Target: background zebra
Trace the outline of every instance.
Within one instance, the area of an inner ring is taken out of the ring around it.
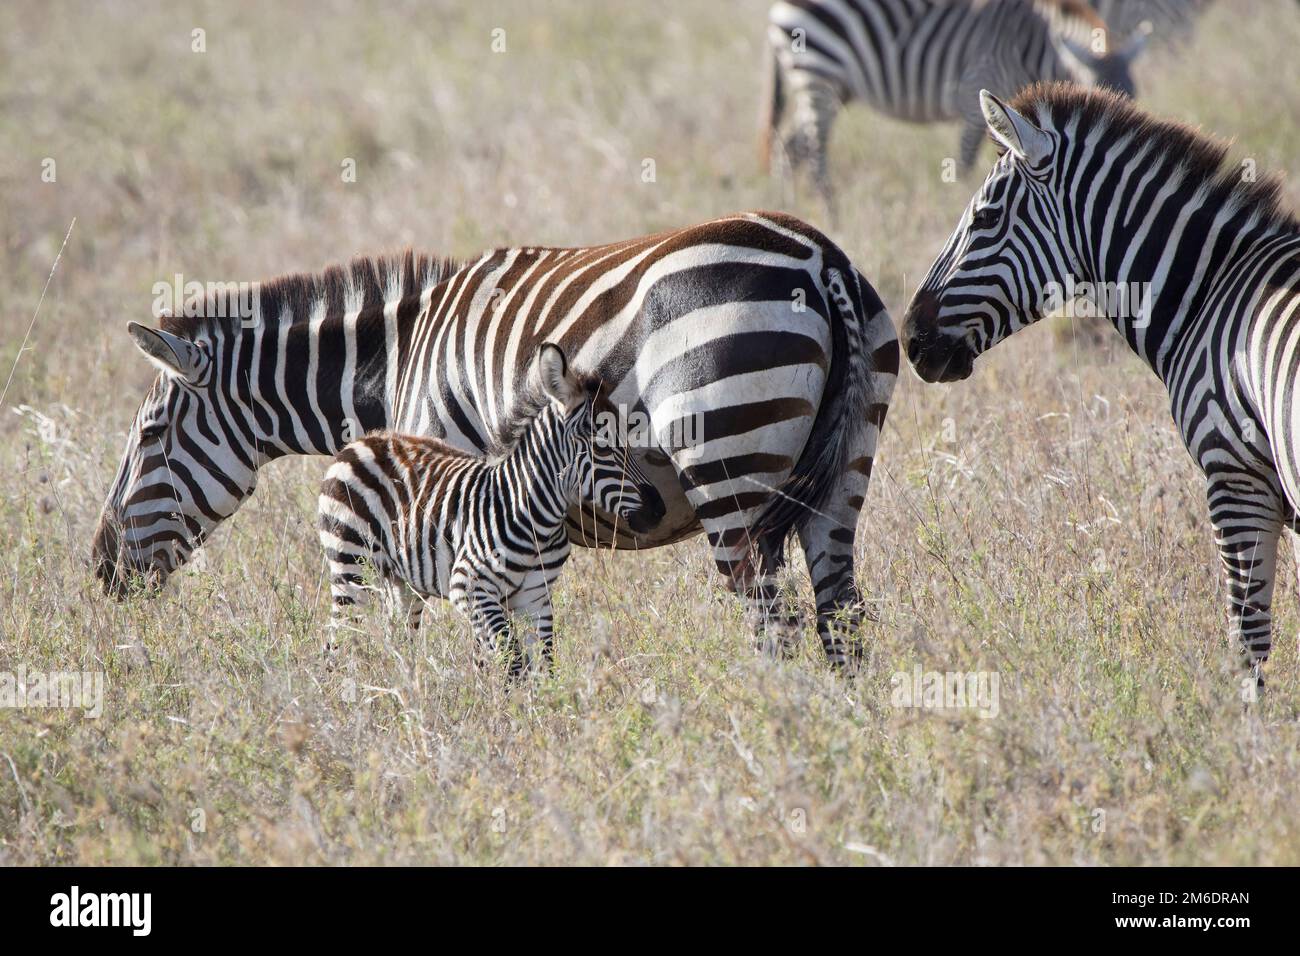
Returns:
[[[770,87],[761,145],[763,162],[770,162],[773,134],[781,131],[782,155],[794,173],[810,163],[814,185],[829,208],[834,208],[826,148],[832,125],[841,105],[860,99],[883,113],[911,122],[963,121],[959,151],[961,172],[971,169],[984,133],[977,94],[982,87],[1009,96],[1035,81],[1060,79],[1107,87],[1133,96],[1130,65],[1143,47],[1147,29],[1140,28],[1116,49],[1110,49],[1104,22],[1084,3],[1013,0],[781,0],[769,10]]]
[[[1289,528],[1299,557],[1300,451],[1293,412],[1294,385],[1300,372],[1300,223],[1280,208],[1276,180],[1255,182],[1224,161],[1225,147],[1180,124],[1154,120],[1114,96],[1058,86],[1034,87],[1008,107],[987,93],[981,94],[989,129],[1005,150],[909,306],[902,331],[910,361],[925,381],[950,381],[970,376],[976,356],[1061,303],[1059,291],[1076,283],[1139,284],[1149,305],[1141,309],[1109,308],[1109,317],[1134,351],[1149,364],[1169,389],[1175,425],[1206,477],[1210,518],[1226,572],[1230,626],[1256,671],[1268,655],[1277,543],[1283,527]]]
[[[551,589],[571,550],[564,523],[570,505],[593,505],[644,534],[662,517],[660,498],[617,443],[616,412],[598,379],[576,375],[559,347],[545,343],[537,354],[537,382],[495,439],[492,459],[484,460],[449,447],[435,438],[376,432],[344,447],[327,472],[320,492],[318,512],[321,543],[329,562],[333,608],[325,653],[334,655],[348,608],[366,600],[365,564],[371,565],[390,588],[412,629],[418,626],[425,597],[446,597],[470,621],[481,648],[490,657],[505,648],[512,677],[533,664],[537,645],[547,667],[553,654]],[[510,613],[521,614],[528,624],[521,635],[512,634]]]
[[[853,542],[898,364],[896,333],[879,297],[842,251],[812,227],[782,214],[746,213],[605,247],[499,249],[463,264],[407,254],[402,260],[360,260],[350,267],[263,283],[251,319],[168,318],[158,331],[132,325],[134,340],[163,369],[140,407],[91,548],[104,586],[119,592],[138,577],[156,586],[253,492],[259,467],[285,454],[331,454],[364,432],[384,428],[443,439],[453,447],[482,454],[492,431],[513,414],[537,348],[547,340],[561,345],[577,369],[610,383],[610,400],[644,436],[637,460],[663,499],[666,517],[656,529],[639,535],[605,517],[570,510],[569,533],[576,543],[648,548],[705,532],[717,567],[746,602],[748,616],[763,639],[788,646],[797,633],[798,615],[781,601],[776,583],[788,534],[798,532],[814,585],[820,634],[831,662],[845,662],[844,631],[851,632],[863,611],[853,572]],[[208,301],[205,315],[221,315],[227,303]]]

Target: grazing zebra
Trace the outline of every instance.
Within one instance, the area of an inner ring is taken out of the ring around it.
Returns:
[[[1210,519],[1226,572],[1230,631],[1240,642],[1257,678],[1270,649],[1270,609],[1281,530],[1300,531],[1300,435],[1292,412],[1294,387],[1300,368],[1300,223],[1280,207],[1278,183],[1242,174],[1251,168],[1225,164],[1225,147],[1180,124],[1153,119],[1113,95],[1047,84],[1026,91],[1009,107],[987,93],[981,95],[989,129],[1004,151],[909,306],[902,332],[911,364],[925,381],[952,381],[970,376],[977,355],[1062,304],[1062,291],[1092,283],[1118,332],[1169,388],[1174,421],[1189,451],[1206,476]],[[1126,307],[1122,290],[1142,291],[1140,308]]]
[[[1105,24],[1080,0],[892,0],[779,0],[769,13],[770,89],[761,145],[763,162],[770,162],[773,135],[782,128],[787,98],[792,101],[792,117],[782,141],[783,156],[794,172],[811,163],[814,185],[829,208],[834,209],[827,162],[827,144],[832,123],[842,105],[857,99],[888,115],[913,122],[965,121],[960,140],[960,169],[964,174],[971,168],[984,135],[977,91],[985,87],[1009,96],[1037,80],[1065,79],[1134,94],[1130,65],[1145,44],[1145,29],[1139,29],[1118,49],[1107,52]]]
[[[154,589],[253,492],[261,465],[287,454],[334,454],[352,439],[377,428],[435,437],[468,452],[483,454],[491,432],[512,415],[537,347],[548,340],[561,346],[576,368],[609,384],[611,400],[626,418],[634,456],[662,499],[665,519],[642,535],[604,516],[570,510],[568,529],[574,543],[645,549],[705,532],[715,561],[763,641],[785,649],[797,637],[798,614],[780,599],[775,576],[784,564],[786,537],[797,532],[814,583],[818,633],[831,662],[842,665],[864,606],[853,575],[855,532],[899,363],[895,327],[876,293],[843,252],[813,227],[781,213],[744,213],[678,230],[594,248],[501,248],[462,264],[415,256],[358,260],[352,266],[262,283],[244,322],[210,318],[231,312],[215,295],[203,304],[205,317],[163,318],[161,330],[131,324],[133,340],[163,370],[141,404],[91,548],[98,577],[116,594],[138,582]]]
[[[617,411],[604,394],[600,379],[580,376],[570,368],[561,348],[547,343],[537,352],[535,389],[521,401],[492,444],[494,455],[487,461],[452,448],[438,439],[387,432],[374,433],[345,446],[327,471],[319,498],[319,535],[329,563],[333,609],[326,654],[335,655],[348,608],[367,600],[364,564],[371,564],[407,612],[408,626],[417,628],[425,597],[446,597],[471,623],[482,650],[490,657],[505,648],[513,677],[532,665],[537,644],[548,667],[552,656],[551,588],[571,551],[565,523],[570,506],[593,505],[644,534],[663,516],[655,510],[660,500],[617,441]],[[509,615],[515,611],[529,622],[521,641],[513,636]]]

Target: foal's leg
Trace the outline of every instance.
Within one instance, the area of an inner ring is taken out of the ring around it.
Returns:
[[[549,673],[553,665],[553,611],[549,596],[543,594],[540,598],[524,606],[519,606],[518,611],[524,622],[519,634],[519,642],[522,646],[523,666],[526,671]]]
[[[478,646],[478,662],[482,667],[495,660],[502,650],[506,651],[510,677],[517,677],[522,668],[522,661],[513,636],[508,613],[499,593],[493,588],[472,584],[466,587],[453,586],[450,597],[452,603],[469,621]]]
[[[328,563],[332,604],[323,644],[326,668],[331,670],[336,666],[342,645],[343,631],[358,631],[358,610],[369,602],[372,588],[366,583],[364,562],[375,560],[371,550],[355,529],[347,526],[327,523],[322,526],[321,539]]]

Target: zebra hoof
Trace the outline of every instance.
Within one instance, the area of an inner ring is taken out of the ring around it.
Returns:
[[[755,641],[756,650],[765,656],[775,659],[789,660],[797,656],[803,636],[801,622],[792,621],[783,623],[771,623],[756,630]]]
[[[798,644],[779,637],[765,636],[759,636],[755,641],[755,650],[764,657],[779,660],[789,660],[794,658],[798,651]]]
[[[1241,680],[1241,697],[1244,706],[1248,707],[1263,698],[1265,689],[1265,681],[1262,670],[1262,662],[1248,665],[1248,673]]]
[[[867,668],[867,656],[865,643],[860,641],[853,641],[841,648],[827,648],[827,658],[832,670],[852,681]]]

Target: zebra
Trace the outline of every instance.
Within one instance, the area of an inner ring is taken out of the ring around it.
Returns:
[[[489,658],[506,649],[512,677],[533,666],[538,644],[545,667],[551,665],[553,635],[551,589],[571,551],[565,523],[570,504],[594,506],[644,534],[663,516],[655,512],[660,500],[617,440],[616,412],[598,378],[576,374],[560,347],[545,342],[536,355],[536,384],[491,442],[492,456],[483,460],[433,438],[377,431],[345,446],[325,473],[318,504],[319,536],[329,564],[333,610],[325,650],[331,660],[338,654],[337,634],[347,621],[349,609],[367,600],[366,563],[388,584],[396,605],[405,608],[408,628],[418,628],[425,597],[445,597],[470,621],[482,651]],[[515,611],[529,623],[521,639],[514,637],[509,617]]]
[[[1209,516],[1225,571],[1230,638],[1239,644],[1257,688],[1271,644],[1271,607],[1279,534],[1288,528],[1299,557],[1297,506],[1300,502],[1300,443],[1290,410],[1292,387],[1300,367],[1300,222],[1282,208],[1277,180],[1243,175],[1243,168],[1225,161],[1227,147],[1179,123],[1155,119],[1111,94],[1043,84],[1022,93],[1009,107],[986,90],[980,96],[989,130],[1003,152],[907,308],[901,333],[913,369],[928,383],[969,377],[977,355],[1062,304],[1061,290],[1081,282],[1146,291],[1142,308],[1123,307],[1123,298],[1106,296],[1108,317],[1135,353],[1152,368],[1168,388],[1175,426],[1206,479]]]
[[[530,358],[545,340],[559,345],[577,369],[608,382],[610,399],[626,418],[634,458],[660,498],[665,517],[654,530],[640,534],[602,514],[571,509],[566,526],[574,544],[649,549],[705,533],[716,568],[740,599],[756,638],[773,651],[792,653],[801,631],[800,614],[777,587],[790,534],[798,535],[814,587],[818,633],[832,666],[856,661],[867,606],[854,577],[854,541],[900,359],[894,325],[875,290],[838,247],[813,227],[782,213],[749,212],[601,247],[496,249],[465,263],[410,253],[259,283],[248,317],[226,321],[216,292],[189,315],[162,318],[160,328],[132,323],[130,337],[161,370],[137,412],[91,545],[94,570],[111,594],[153,593],[253,491],[261,465],[288,454],[332,455],[355,438],[379,428],[432,437],[473,454],[485,453],[490,432],[511,415],[522,390]]]
[[[1067,79],[1135,95],[1130,66],[1144,46],[1149,26],[1137,26],[1129,39],[1109,53],[1105,23],[1081,0],[890,0],[780,0],[770,9],[768,30],[769,84],[760,147],[761,161],[770,168],[774,136],[785,126],[780,154],[794,173],[811,163],[813,185],[832,214],[835,208],[827,161],[827,143],[833,122],[842,104],[861,99],[879,111],[899,119],[922,123],[962,120],[958,170],[963,176],[972,168],[984,133],[977,95],[982,86],[1008,96],[1037,80]],[[787,97],[791,102],[792,119],[786,125]]]

